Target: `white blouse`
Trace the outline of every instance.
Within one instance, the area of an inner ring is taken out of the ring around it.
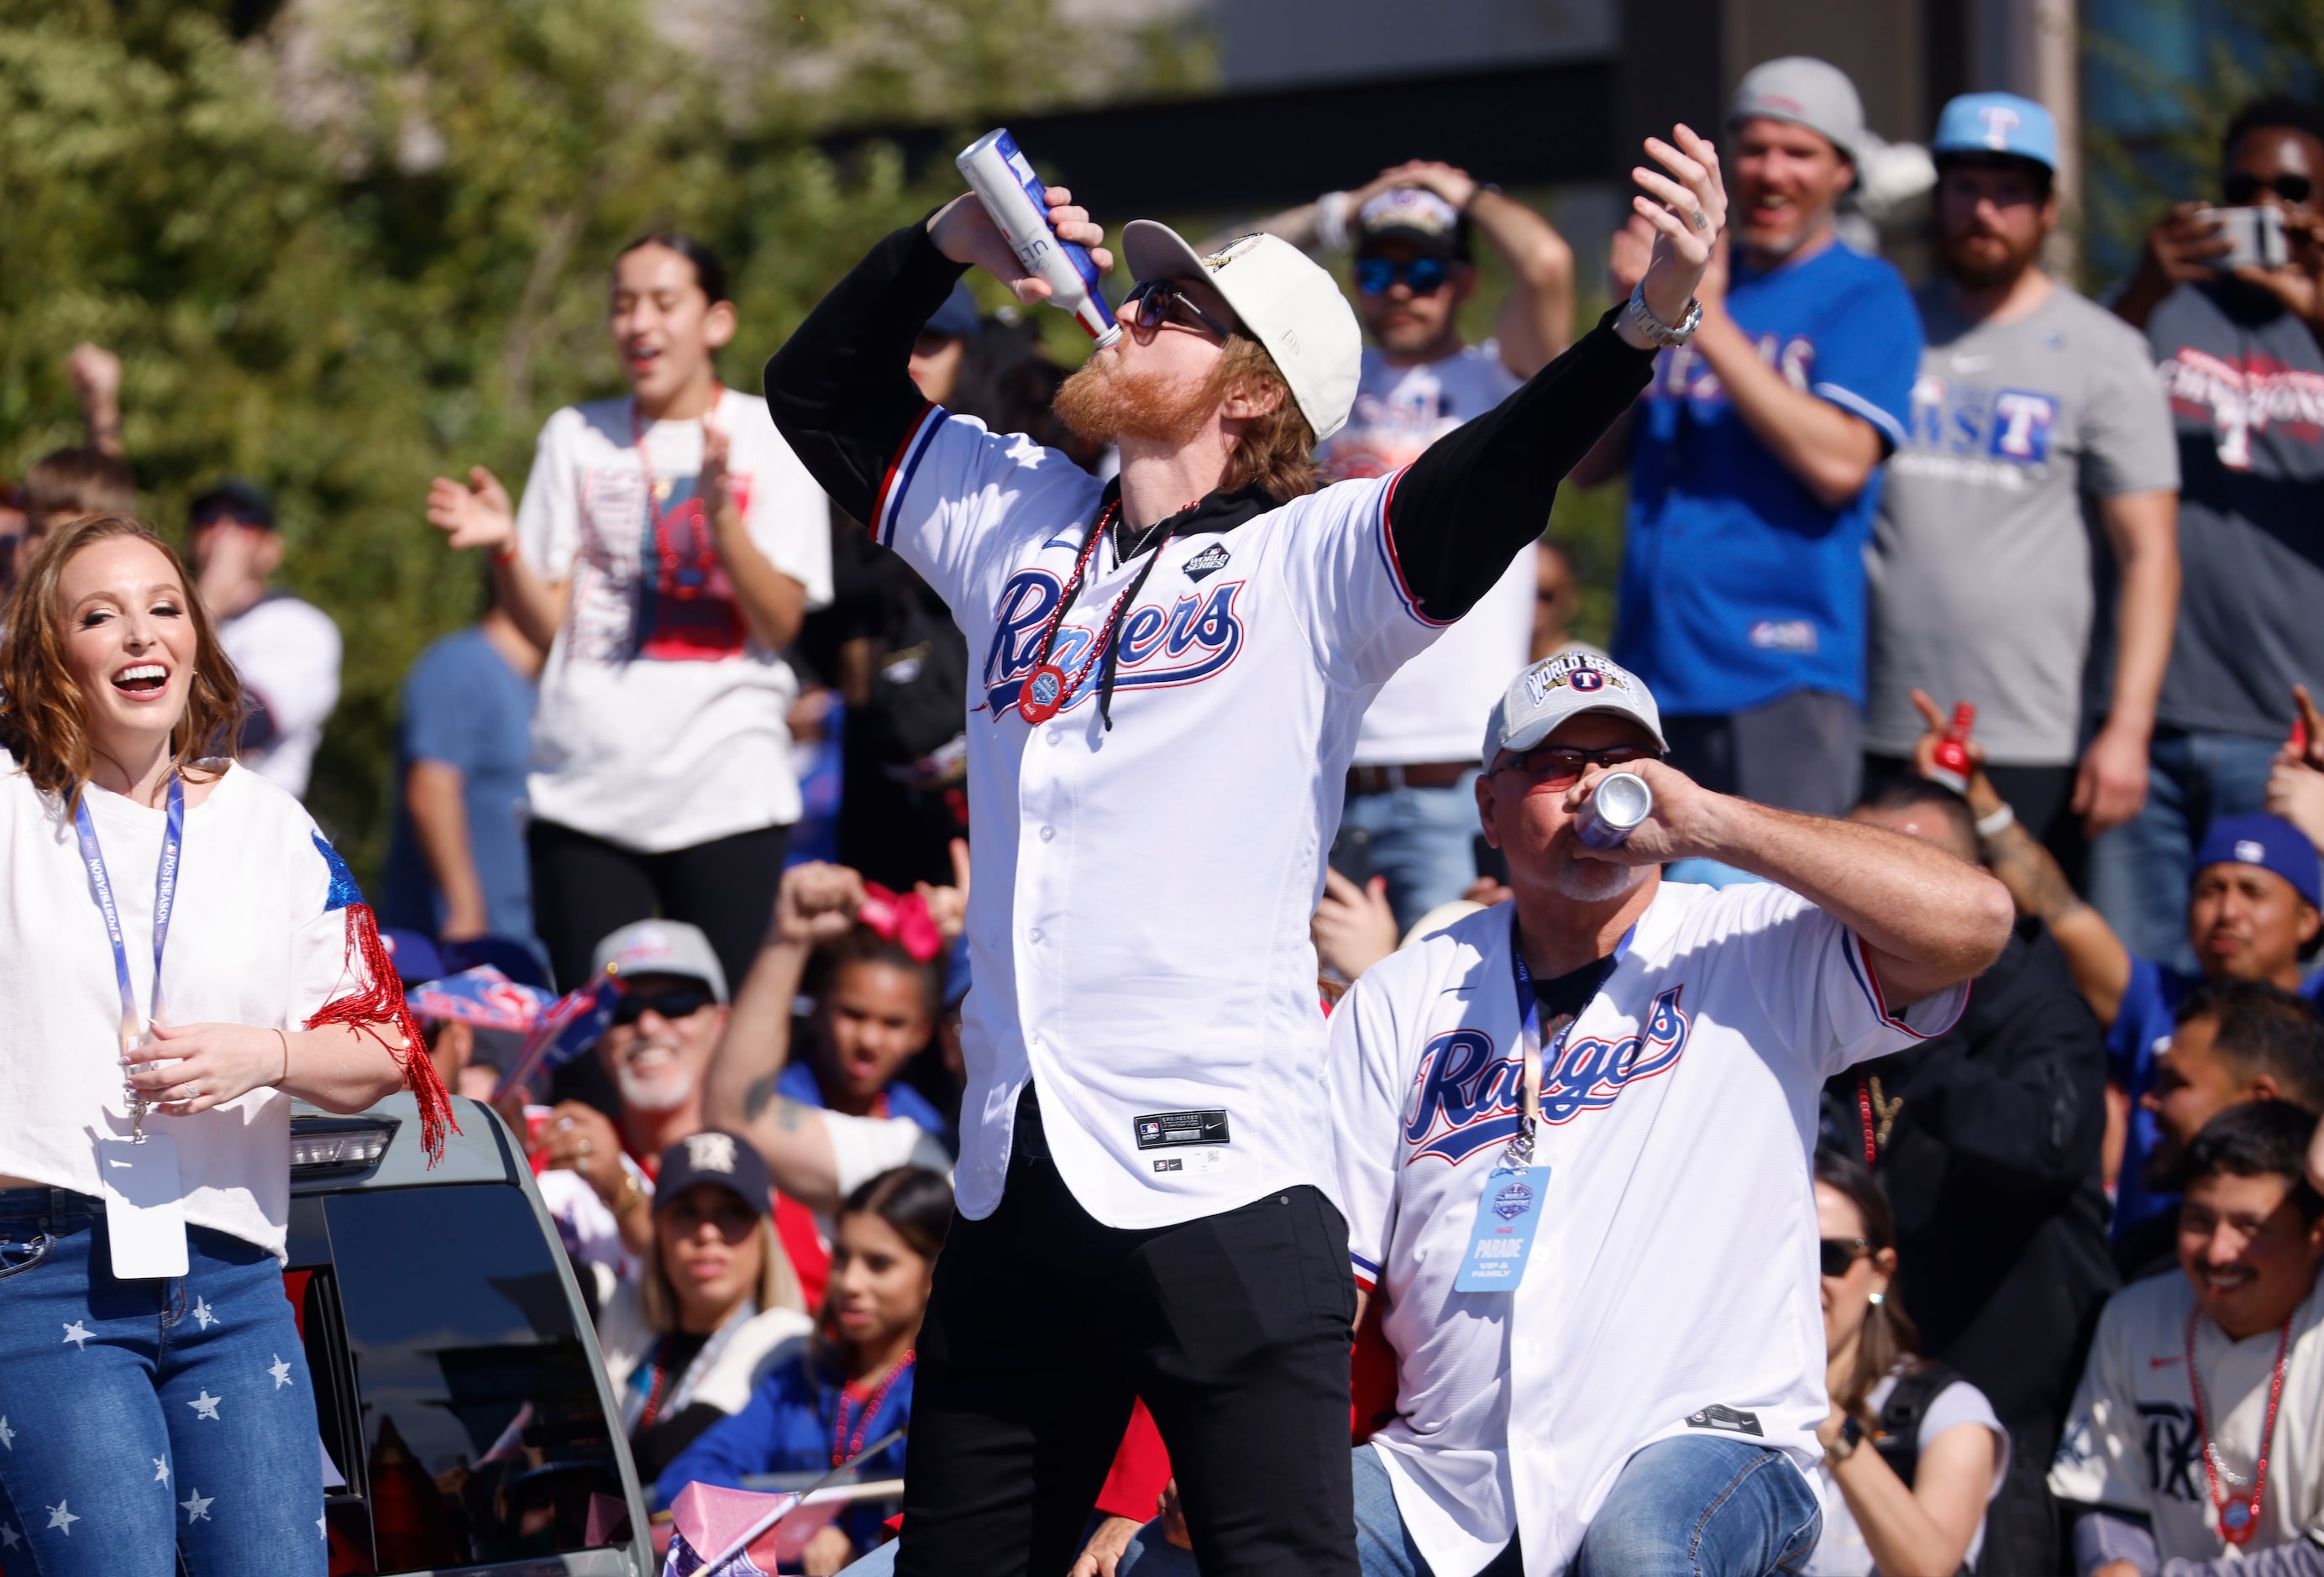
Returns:
[[[72,818],[0,752],[0,1175],[100,1196],[96,1142],[132,1131],[117,1045],[121,1007],[111,946],[82,865]],[[326,1003],[367,986],[361,959],[349,952],[346,903],[361,898],[298,800],[246,768],[233,765],[186,814],[175,907],[163,955],[161,1016],[170,1024],[230,1023],[296,1032]],[[265,1086],[190,1118],[148,1112],[145,1130],[174,1138],[187,1220],[283,1254],[288,1214],[290,1097]],[[91,786],[85,793],[123,921],[131,977],[141,1017],[152,1004],[152,908],[166,813]]]

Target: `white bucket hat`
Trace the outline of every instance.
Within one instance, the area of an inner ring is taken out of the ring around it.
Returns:
[[[1268,353],[1319,442],[1339,431],[1349,417],[1360,378],[1362,336],[1353,311],[1329,272],[1282,238],[1264,234],[1245,235],[1208,256],[1199,255],[1179,234],[1157,221],[1135,220],[1123,229],[1123,258],[1135,280],[1166,279],[1207,288]]]

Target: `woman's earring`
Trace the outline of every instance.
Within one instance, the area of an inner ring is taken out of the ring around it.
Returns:
[[[1876,1291],[1868,1295],[1868,1300],[1871,1305],[1876,1306],[1880,1305],[1885,1302],[1885,1293]]]

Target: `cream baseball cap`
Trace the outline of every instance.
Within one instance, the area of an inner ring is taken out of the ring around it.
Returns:
[[[1338,432],[1349,417],[1360,374],[1361,335],[1355,315],[1330,273],[1286,240],[1268,234],[1247,234],[1207,256],[1199,255],[1181,235],[1158,221],[1135,220],[1123,229],[1123,257],[1134,280],[1165,279],[1187,283],[1223,304],[1271,356],[1319,442]]]

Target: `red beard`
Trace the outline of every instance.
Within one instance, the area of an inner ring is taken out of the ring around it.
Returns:
[[[1174,446],[1190,443],[1200,432],[1222,397],[1210,378],[1193,383],[1156,373],[1124,373],[1093,358],[1066,380],[1055,398],[1054,411],[1079,438],[1100,444],[1130,437]]]

